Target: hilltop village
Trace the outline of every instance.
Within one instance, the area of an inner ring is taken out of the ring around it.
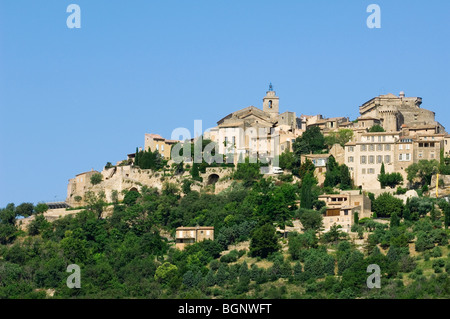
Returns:
[[[422,108],[421,97],[406,97],[405,93],[380,95],[359,106],[360,116],[353,120],[346,117],[325,118],[321,115],[299,115],[292,111],[280,112],[279,98],[271,85],[263,98],[262,108],[250,106],[223,116],[215,127],[194,138],[167,139],[155,133],[144,134],[144,144],[115,163],[107,162],[102,171],[86,171],[69,180],[66,202],[10,205],[0,211],[0,277],[5,279],[0,286],[0,297],[65,298],[315,298],[448,298],[450,294],[450,203],[450,169],[449,136],[432,111]],[[69,289],[66,283],[68,265],[80,265],[82,280],[82,289]],[[380,266],[380,289],[369,288],[367,268],[372,265]],[[16,221],[15,216],[28,217]]]
[[[184,141],[166,139],[157,134],[145,134],[144,145],[114,165],[109,162],[101,172],[94,170],[82,173],[69,180],[66,203],[72,207],[84,206],[87,192],[104,193],[106,201],[122,200],[127,191],[140,191],[143,186],[161,189],[165,183],[183,184],[190,180],[190,189],[199,191],[205,189],[217,194],[226,189],[233,183],[233,175],[239,159],[255,156],[272,149],[271,161],[276,155],[284,175],[293,174],[293,165],[284,163],[282,159],[290,154],[298,164],[310,161],[314,167],[314,175],[320,186],[324,186],[331,156],[337,165],[346,165],[351,179],[351,188],[319,196],[329,209],[324,216],[325,229],[329,230],[333,224],[341,224],[347,232],[351,230],[354,212],[359,212],[360,217],[370,217],[372,213],[368,193],[378,195],[387,191],[395,195],[397,185],[402,191],[397,196],[403,199],[417,195],[417,191],[406,191],[416,185],[416,179],[408,178],[407,168],[422,161],[435,161],[437,166],[450,155],[450,136],[442,125],[436,121],[434,112],[421,107],[422,97],[407,97],[403,91],[398,96],[391,94],[375,97],[359,106],[360,116],[353,120],[346,117],[325,118],[321,115],[299,115],[291,111],[280,112],[280,103],[271,83],[262,101],[262,109],[250,106],[229,114],[219,120],[216,126],[203,134],[202,139],[214,144],[219,154],[227,155],[226,164],[201,165],[195,179],[191,173],[195,165],[192,157],[185,158],[181,165],[174,162],[171,157],[172,148],[178,144],[195,144],[198,138]],[[326,144],[319,150],[296,150],[295,145],[307,131],[320,132]],[[136,154],[145,152],[156,154],[165,163],[158,169],[144,169],[135,162]],[[436,188],[436,196],[448,195],[447,187],[450,183],[450,179],[443,175],[440,186],[434,170],[430,187]],[[386,187],[380,179],[380,173],[395,179]],[[275,176],[269,168],[265,176]],[[294,173],[294,181],[302,180]],[[350,217],[339,219],[339,215],[346,216]],[[98,176],[98,183],[93,177]],[[259,135],[255,132],[265,132]]]

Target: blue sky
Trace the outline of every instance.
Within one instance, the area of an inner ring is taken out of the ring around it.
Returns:
[[[436,111],[436,119],[449,129],[448,107],[450,103],[450,1],[436,1],[354,1],[178,0],[151,1],[63,0],[28,1],[22,0],[0,0],[0,208],[9,203],[48,201],[65,198],[68,179],[92,168],[99,170],[109,161],[114,163],[144,144],[144,133],[158,133],[169,139],[173,128],[185,127],[193,131],[193,120],[201,119],[205,128],[214,126],[217,120],[233,111],[251,105],[259,107],[271,81],[280,99],[280,111],[294,111],[298,114],[322,114],[327,117],[348,116],[352,119],[358,117],[358,106],[375,96],[404,90],[407,96],[423,97],[423,107]],[[366,26],[367,6],[376,2],[381,8],[381,29],[370,29]],[[81,29],[68,29],[66,8],[73,2],[81,7]]]

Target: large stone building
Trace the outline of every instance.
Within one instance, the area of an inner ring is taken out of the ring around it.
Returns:
[[[262,110],[254,106],[247,107],[229,114],[218,121],[216,127],[205,133],[205,138],[210,139],[218,144],[220,154],[233,154],[235,160],[242,154],[243,157],[256,156],[273,158],[279,154],[287,150],[292,152],[292,144],[297,136],[300,136],[304,130],[301,126],[301,119],[297,118],[295,112],[285,112],[280,114],[279,109],[279,99],[271,84],[263,100],[263,105]]]
[[[350,142],[345,145],[345,150],[344,163],[348,166],[355,184],[365,189],[379,189],[381,186],[378,180],[382,164],[384,163],[386,173],[399,172],[406,183],[407,177],[406,168],[412,164],[417,163],[421,160],[440,160],[440,150],[444,148],[446,134],[420,134],[408,135],[403,131],[398,132],[389,132],[367,133],[362,134],[356,142]]]
[[[439,123],[435,121],[435,113],[429,110],[421,108],[422,98],[418,97],[406,97],[404,92],[400,92],[399,96],[390,93],[386,95],[381,95],[370,100],[360,106],[359,110],[362,117],[369,117],[379,119],[381,124],[386,131],[399,131],[403,124],[408,124],[409,126],[430,125],[437,127],[437,133],[445,130]]]

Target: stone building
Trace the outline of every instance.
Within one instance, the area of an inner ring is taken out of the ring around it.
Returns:
[[[168,159],[172,158],[171,157],[171,149],[173,145],[179,142],[180,141],[174,140],[169,140],[164,138],[157,134],[150,134],[146,133],[145,136],[144,150],[147,151],[149,150],[153,152],[156,150],[157,151],[161,154],[163,158]]]
[[[382,164],[384,163],[386,173],[399,172],[403,177],[405,183],[407,180],[406,168],[412,164],[417,163],[421,160],[435,160],[440,161],[440,150],[445,148],[445,139],[447,135],[443,134],[429,134],[403,135],[402,132],[381,132],[377,133],[363,133],[356,142],[350,142],[345,145],[345,163],[349,168],[352,177],[356,186],[360,186],[364,189],[380,189],[381,186],[378,180]]]
[[[399,96],[390,93],[386,95],[381,95],[370,100],[360,106],[359,110],[362,117],[373,117],[371,118],[379,119],[381,124],[386,131],[399,131],[403,124],[407,124],[411,126],[428,125],[432,124],[440,127],[440,131],[445,129],[439,123],[435,121],[435,113],[429,110],[421,108],[422,98],[418,97],[406,97],[404,92],[400,92]]]
[[[315,167],[314,175],[317,179],[319,185],[322,186],[325,180],[327,170],[327,166],[329,158],[332,154],[306,154],[301,156],[301,163],[304,163],[307,159],[311,161],[314,165]]]
[[[354,222],[354,216],[357,212],[360,219],[371,216],[371,201],[367,196],[356,191],[345,191],[340,194],[330,194],[320,195],[318,199],[323,201],[326,203],[327,209],[323,217],[324,231],[329,231],[334,224],[342,226],[342,230],[349,233]]]
[[[364,189],[380,189],[380,184],[377,179],[380,172],[382,163],[384,163],[386,173],[391,173],[395,171],[394,167],[395,151],[395,145],[401,134],[397,132],[380,132],[378,133],[365,133],[355,142],[350,142],[345,145],[345,164],[349,167],[350,173],[356,186],[360,186]]]
[[[217,143],[220,154],[233,154],[235,162],[238,157],[242,155],[244,157],[251,156],[262,157],[266,156],[272,158],[287,150],[292,151],[292,145],[296,137],[300,136],[304,130],[301,129],[301,120],[297,118],[295,112],[285,112],[280,114],[279,109],[279,99],[271,84],[263,100],[263,105],[262,110],[254,106],[247,107],[229,114],[218,121],[216,127],[205,133],[205,137]]]
[[[70,206],[83,204],[84,199],[84,195],[93,185],[91,182],[91,178],[93,174],[98,174],[99,172],[92,169],[91,171],[81,173],[75,176],[75,178],[69,180],[67,188],[67,196],[66,203],[70,205]],[[83,199],[80,201],[76,201],[75,198],[79,196]]]
[[[176,230],[176,248],[182,250],[188,245],[205,240],[214,240],[214,227],[210,226],[203,227],[197,226],[195,227],[178,227]]]

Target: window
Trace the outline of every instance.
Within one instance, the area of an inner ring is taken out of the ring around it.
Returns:
[[[228,137],[225,137],[224,141],[225,143],[225,147],[228,143]]]
[[[383,142],[387,141],[386,140],[386,136],[383,136]]]
[[[419,158],[422,158],[423,157],[423,153],[421,151],[418,155]]]
[[[385,161],[386,163],[390,163],[390,155],[385,155]]]
[[[235,144],[236,139],[234,135],[232,138],[232,144],[235,145]]]
[[[435,158],[435,154],[434,153],[430,153],[430,158],[433,159]]]
[[[399,150],[403,150],[403,145],[401,144],[399,144]]]
[[[390,149],[390,144],[385,144],[385,151],[390,151],[391,147]]]
[[[375,156],[371,155],[370,157],[369,155],[369,164],[374,164],[374,160]]]
[[[409,161],[410,159],[410,153],[406,153],[408,154],[404,154],[406,155],[406,159],[404,160]]]
[[[355,157],[352,156],[348,157],[348,161],[349,163],[353,163],[354,162],[354,158]]]
[[[383,137],[379,136],[378,137],[378,142],[381,142],[381,138]]]
[[[399,154],[399,161],[402,161],[403,159],[403,154]]]
[[[377,144],[377,151],[382,151],[383,147],[383,145],[381,144]]]
[[[377,157],[377,164],[380,164],[382,161],[382,157],[383,156],[379,155]]]
[[[360,160],[361,162],[361,164],[366,164],[366,158],[367,160],[366,156],[361,156]]]
[[[159,144],[156,145],[156,150],[159,150]]]
[[[161,151],[164,151],[164,145],[161,145]]]
[[[373,168],[369,168],[368,170],[368,174],[374,174],[375,173],[375,169]]]
[[[366,169],[362,169],[362,174],[366,174]]]
[[[354,152],[354,147],[353,146],[349,146],[348,149],[349,152]]]
[[[375,150],[375,146],[376,145],[372,144],[370,145],[369,146],[369,151],[374,151]]]
[[[366,151],[367,149],[366,145],[361,145],[361,151]]]
[[[371,136],[371,141],[374,142],[375,141],[375,137],[373,136]]]
[[[405,149],[407,150],[410,150],[410,144],[406,144],[408,145],[405,145]]]

